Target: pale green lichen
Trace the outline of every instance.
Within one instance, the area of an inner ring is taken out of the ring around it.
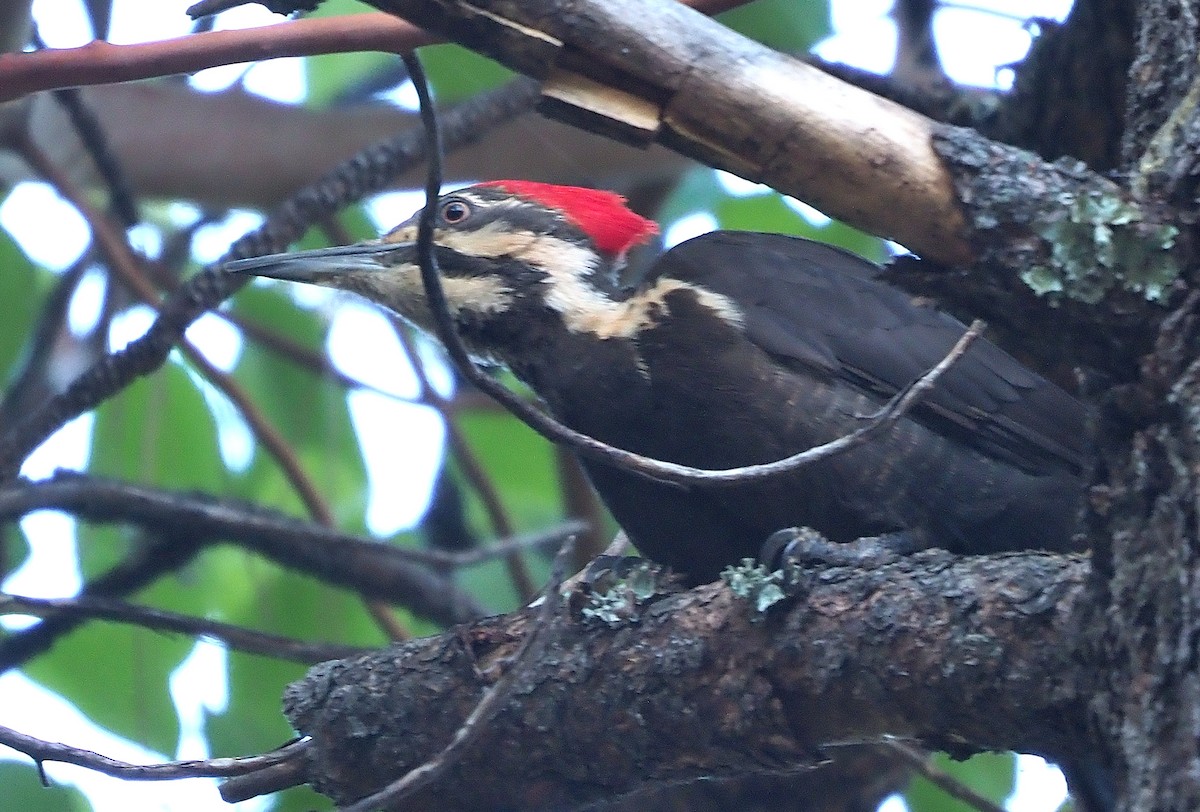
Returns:
[[[746,557],[740,564],[727,566],[721,573],[722,579],[736,596],[753,603],[756,612],[761,615],[771,606],[787,598],[783,588],[784,573],[780,570],[769,571],[763,566]]]
[[[634,618],[633,612],[636,607],[636,601],[632,600],[632,595],[628,590],[621,588],[615,588],[605,592],[589,595],[588,603],[580,609],[580,615],[586,621],[598,622],[613,627],[619,627],[632,622]]]
[[[586,621],[600,622],[611,627],[617,627],[636,622],[639,607],[658,593],[659,567],[647,562],[633,567],[611,588],[606,591],[589,594],[585,605],[580,610],[580,615]]]
[[[1036,232],[1052,245],[1049,265],[1036,265],[1021,274],[1022,280],[1039,295],[1060,295],[1091,304],[1097,303],[1111,290],[1117,287],[1139,293],[1151,301],[1162,301],[1180,271],[1170,252],[1179,230],[1172,225],[1147,223],[1141,210],[1114,193],[1092,191],[1082,194],[1065,193],[1058,198],[1063,205],[1062,215],[1035,227]]]

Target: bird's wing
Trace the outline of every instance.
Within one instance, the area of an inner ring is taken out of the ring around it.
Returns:
[[[800,371],[833,376],[886,400],[941,361],[966,330],[961,322],[877,279],[879,267],[837,247],[785,235],[713,232],[678,245],[658,260],[653,276],[668,276],[695,283],[732,298],[742,309],[747,337],[781,362]],[[991,343],[980,339],[938,382],[914,416],[986,453],[1032,471],[1081,469],[1086,453],[1083,407],[1077,400]]]

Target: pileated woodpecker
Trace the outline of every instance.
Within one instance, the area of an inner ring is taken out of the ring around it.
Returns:
[[[850,253],[816,242],[775,234],[718,231],[684,242],[661,256],[636,290],[623,290],[616,281],[625,253],[657,231],[654,223],[635,214],[614,193],[520,181],[496,181],[472,186],[441,197],[433,240],[456,327],[472,352],[508,365],[564,424],[612,445],[663,460],[714,470],[773,461],[851,432],[895,393],[939,362],[966,330],[960,322],[878,280],[879,267]],[[837,541],[902,530],[921,545],[978,553],[1020,549],[1076,550],[1085,443],[1083,408],[1076,400],[987,341],[978,341],[937,383],[932,394],[891,429],[846,453],[788,474],[733,487],[684,489],[590,460],[584,463],[600,495],[643,554],[698,581],[712,580],[726,564],[754,555],[772,531],[806,525]],[[376,242],[235,261],[230,269],[354,291],[431,330],[417,264],[415,215]]]

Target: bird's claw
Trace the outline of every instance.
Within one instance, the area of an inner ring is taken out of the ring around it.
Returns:
[[[847,542],[834,542],[811,528],[803,527],[782,529],[772,534],[764,544],[760,552],[760,561],[770,569],[779,569],[789,564],[829,567],[838,566],[862,567],[866,568],[887,565],[924,547],[911,531],[899,531],[873,537],[866,537]]]

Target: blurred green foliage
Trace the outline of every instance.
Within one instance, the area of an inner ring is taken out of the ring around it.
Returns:
[[[934,758],[934,766],[997,805],[1002,805],[1014,789],[1015,757],[1011,754],[983,753],[964,761],[956,761],[943,754],[937,754]],[[904,798],[912,812],[977,812],[976,808],[951,796],[941,789],[922,777],[915,777],[904,793]]]

